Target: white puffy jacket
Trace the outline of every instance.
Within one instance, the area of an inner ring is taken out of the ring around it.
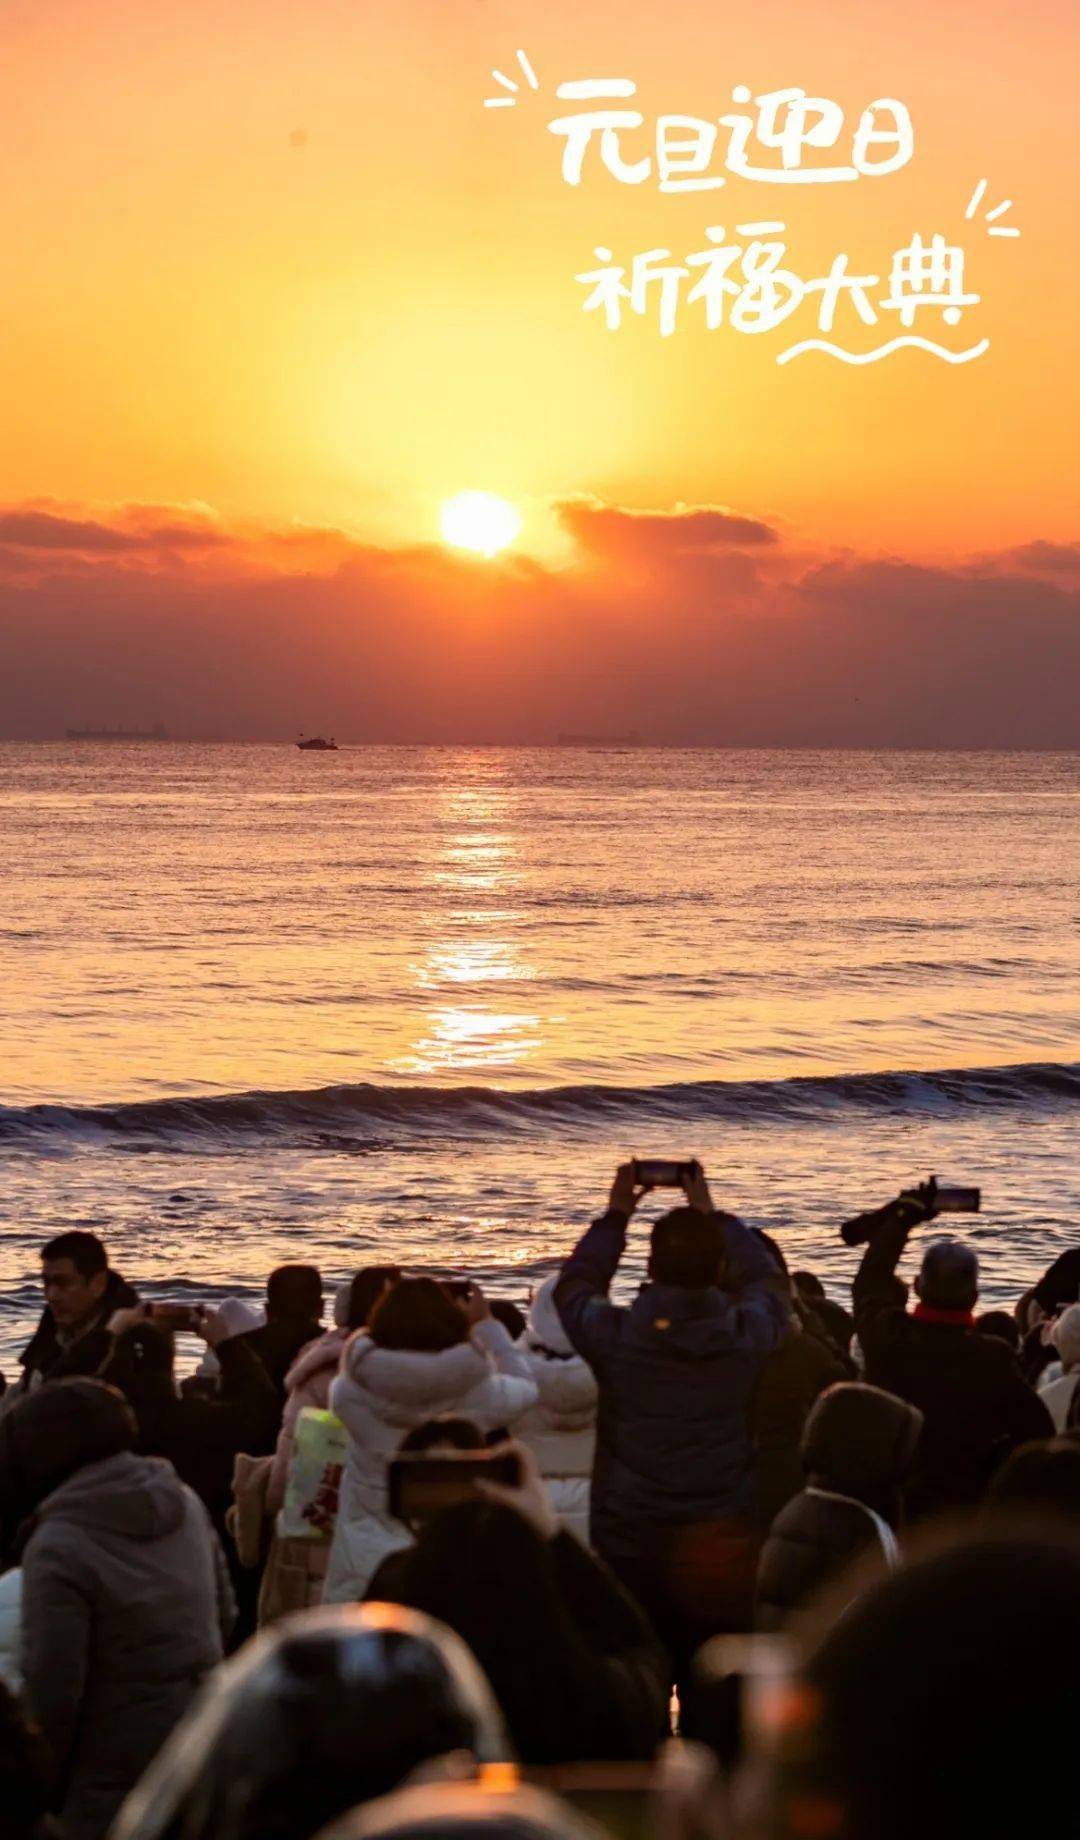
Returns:
[[[502,1324],[490,1319],[474,1326],[468,1341],[436,1353],[379,1348],[365,1331],[357,1334],[346,1344],[339,1373],[330,1388],[330,1408],[346,1426],[349,1442],[323,1602],[359,1601],[379,1564],[388,1554],[412,1543],[408,1530],[389,1515],[387,1471],[407,1432],[431,1418],[450,1414],[471,1420],[484,1432],[514,1425],[537,1400],[538,1390],[527,1365]]]
[[[551,1501],[565,1527],[588,1545],[590,1489],[595,1441],[597,1386],[591,1368],[571,1347],[552,1300],[557,1274],[543,1283],[532,1302],[523,1353],[539,1391],[538,1401],[520,1421],[515,1434],[533,1450],[546,1481]]]

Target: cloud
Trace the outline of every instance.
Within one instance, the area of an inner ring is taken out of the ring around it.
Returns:
[[[157,553],[164,550],[213,548],[225,541],[223,532],[206,516],[181,515],[177,510],[146,506],[127,506],[116,509],[110,522],[83,515],[71,515],[37,505],[0,509],[0,548],[18,551],[64,552],[81,555]]]
[[[678,505],[670,510],[626,509],[592,497],[576,497],[558,501],[554,508],[564,528],[588,554],[618,563],[669,563],[685,557],[726,551],[767,549],[779,543],[781,533],[767,521],[722,507]]]
[[[435,545],[379,548],[333,528],[226,523],[206,507],[123,507],[114,512],[37,504],[0,512],[0,734],[57,735],[68,723],[162,721],[175,733],[258,739],[324,727],[344,739],[538,743],[564,732],[640,732],[647,740],[736,745],[1038,747],[1080,746],[1080,582],[1058,563],[1071,546],[1039,542],[943,567],[901,557],[810,553],[782,544],[776,524],[707,507],[646,514],[571,500],[590,545],[581,566],[549,570],[525,555],[485,563]],[[772,534],[749,544],[715,539],[729,521]]]

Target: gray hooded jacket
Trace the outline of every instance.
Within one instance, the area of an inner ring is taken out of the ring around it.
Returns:
[[[202,1678],[220,1661],[235,1611],[223,1556],[202,1504],[164,1461],[124,1452],[80,1468],[40,1504],[23,1551],[22,1659],[27,1710],[44,1732],[56,1774],[55,1790],[63,1840],[99,1840],[125,1796],[187,1707]]]

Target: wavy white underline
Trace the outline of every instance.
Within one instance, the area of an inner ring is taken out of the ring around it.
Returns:
[[[776,362],[781,365],[801,354],[812,351],[820,351],[850,365],[868,365],[904,347],[924,350],[952,365],[964,364],[981,356],[989,349],[990,341],[987,337],[966,351],[956,352],[916,335],[898,337],[866,353],[853,353],[825,340],[812,339],[801,342],[778,355]]]

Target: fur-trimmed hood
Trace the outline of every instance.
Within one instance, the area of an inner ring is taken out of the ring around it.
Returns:
[[[289,1369],[286,1378],[286,1390],[291,1393],[306,1385],[318,1374],[328,1369],[333,1373],[338,1370],[343,1350],[352,1333],[346,1329],[335,1328],[326,1332],[315,1341],[303,1347]]]
[[[348,1406],[354,1402],[388,1424],[400,1423],[408,1427],[450,1409],[488,1377],[491,1370],[484,1353],[471,1340],[434,1353],[380,1348],[364,1330],[349,1339],[342,1356],[339,1376],[333,1387],[334,1410],[348,1422]]]

